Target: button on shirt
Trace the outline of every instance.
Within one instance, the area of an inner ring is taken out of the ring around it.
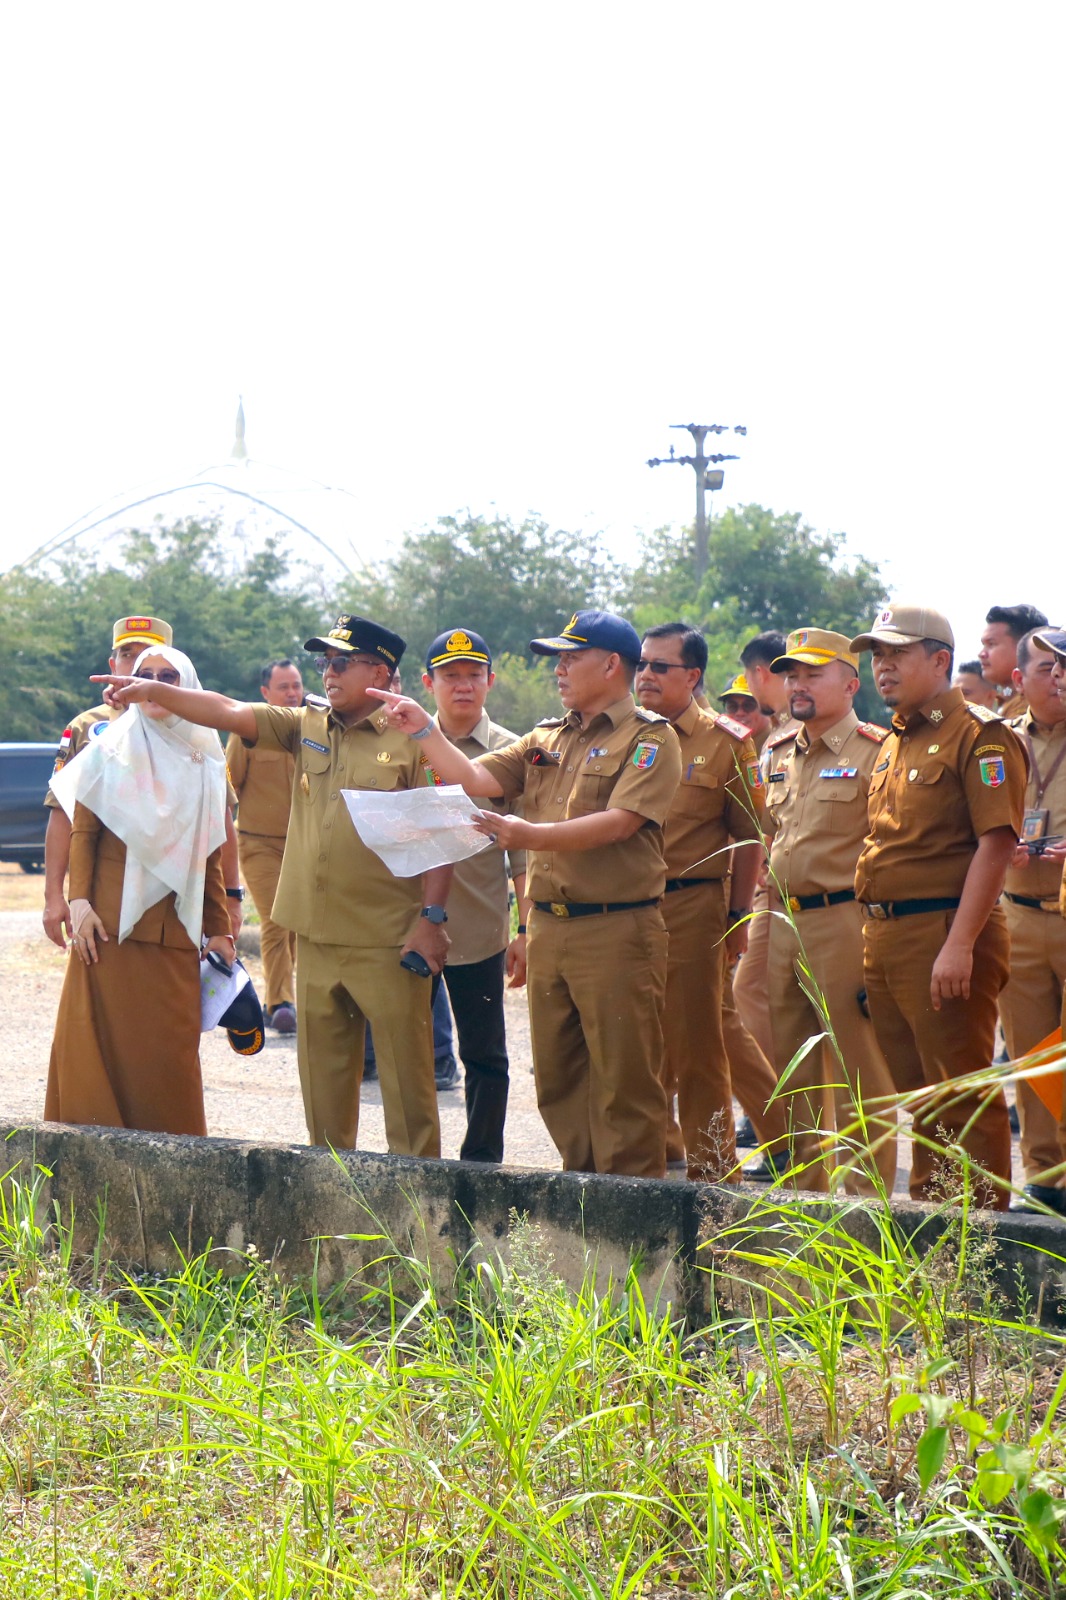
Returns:
[[[1030,767],[1025,799],[1026,808],[1048,809],[1046,836],[1066,836],[1066,721],[1050,727],[1038,723],[1029,710],[1010,724],[1024,745],[1026,733],[1031,743],[1035,766]],[[1062,862],[1047,861],[1044,857],[1031,857],[1023,868],[1008,867],[1005,888],[1012,894],[1050,900],[1058,898],[1063,880]],[[1039,791],[1041,784],[1045,784],[1041,798]]]
[[[505,853],[492,846],[457,865],[448,901],[449,966],[471,965],[498,954],[510,941],[508,880],[526,872],[525,851],[515,850]],[[487,752],[503,749],[515,743],[518,735],[492,722],[485,711],[470,735],[457,738],[445,735],[460,752],[473,760]],[[440,781],[425,756],[420,757],[428,782]],[[482,809],[503,812],[503,802],[488,799],[478,804]]]
[[[867,833],[867,799],[871,773],[883,758],[884,743],[872,725],[861,723],[854,710],[813,741],[803,724],[795,739],[774,749],[767,787],[767,829],[772,835],[771,870],[784,896],[829,893],[853,889],[856,864]]]
[[[532,823],[556,822],[617,808],[632,811],[646,821],[629,839],[591,849],[555,852],[534,848],[527,853],[527,895],[538,902],[621,903],[656,898],[663,894],[666,879],[663,827],[680,778],[681,756],[677,737],[668,721],[638,708],[631,694],[584,722],[580,713],[572,711],[564,718],[547,720],[507,749],[481,756],[479,760],[501,784],[505,801],[512,802],[522,795],[524,817]]]
[[[897,715],[870,779],[868,834],[856,869],[855,886],[858,900],[873,904],[905,899],[960,897],[979,836],[1001,826],[1020,834],[1026,782],[1026,757],[1014,733],[998,718],[968,705],[959,689],[951,689],[931,700],[905,720]]]
[[[729,839],[750,840],[759,838],[764,799],[762,780],[754,744],[741,725],[702,709],[693,701],[672,725],[680,743],[681,778],[668,815],[665,833],[666,878],[720,879],[729,872],[733,858],[727,847]]]
[[[259,735],[254,748],[286,751],[294,757],[295,774],[288,832],[272,920],[317,943],[362,947],[402,947],[423,903],[421,878],[398,879],[359,838],[340,792],[343,788],[391,792],[425,785],[418,744],[390,727],[383,712],[346,728],[329,712],[310,707],[276,707],[263,704],[253,708]]]

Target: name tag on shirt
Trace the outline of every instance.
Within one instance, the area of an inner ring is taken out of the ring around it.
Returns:
[[[851,767],[838,767],[832,768],[822,769],[819,774],[820,779],[840,779],[857,777],[859,769]]]
[[[325,745],[308,738],[303,738],[301,743],[321,753],[329,753],[329,747]]]
[[[769,773],[767,781],[771,784],[784,782],[786,778],[786,774],[782,772]]]
[[[530,764],[539,766],[560,763],[562,751],[552,750],[546,750],[542,748],[536,748],[529,752]]]

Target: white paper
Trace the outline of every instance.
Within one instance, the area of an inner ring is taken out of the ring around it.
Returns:
[[[491,846],[491,841],[471,826],[479,809],[459,785],[418,788],[399,792],[381,793],[365,790],[341,790],[358,835],[384,862],[395,876],[406,879],[437,867],[462,861]]]
[[[237,964],[228,978],[221,973],[205,958],[201,963],[201,1031],[208,1031],[216,1026],[243,987],[250,981],[247,971]]]

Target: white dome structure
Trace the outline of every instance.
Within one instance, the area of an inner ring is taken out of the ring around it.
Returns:
[[[311,568],[321,576],[357,575],[369,570],[352,537],[358,518],[356,498],[347,491],[250,458],[246,447],[243,397],[237,411],[235,441],[229,458],[178,481],[148,484],[112,497],[45,541],[15,568],[37,566],[72,547],[91,555],[126,532],[172,526],[186,520],[219,524],[236,562],[245,560],[272,536],[281,538],[292,569]]]

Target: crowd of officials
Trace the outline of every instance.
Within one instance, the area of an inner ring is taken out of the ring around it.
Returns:
[[[802,1188],[872,1194],[895,1184],[899,1097],[912,1117],[911,1196],[939,1199],[967,1177],[979,1202],[1002,1209],[1011,1202],[1011,1133],[1003,1090],[957,1083],[993,1063],[998,1018],[1013,1060],[1057,1038],[1066,970],[1066,634],[1030,605],[989,610],[979,660],[955,667],[952,625],[930,607],[892,603],[856,638],[808,626],[756,635],[740,652],[738,675],[709,703],[705,637],[680,620],[638,633],[619,615],[586,610],[530,649],[553,660],[562,713],[519,735],[489,720],[493,678],[491,645],[469,625],[443,632],[428,649],[423,676],[433,715],[399,689],[404,640],[377,621],[343,613],[324,636],[307,641],[324,692],[309,695],[291,660],[266,665],[258,703],[205,691],[162,618],[126,617],[116,622],[104,699],[64,731],[47,804],[45,932],[72,950],[52,1051],[44,1114],[56,1120],[201,1134],[199,964],[212,950],[232,958],[246,882],[260,915],[267,1025],[295,1036],[309,1140],[354,1148],[367,1033],[371,1029],[390,1151],[431,1158],[440,1154],[431,1006],[446,984],[466,1078],[465,1160],[502,1162],[508,1090],[504,987],[527,985],[538,1107],[567,1170],[659,1177],[678,1167],[696,1181],[785,1176]],[[353,828],[342,790],[403,791],[431,784],[462,785],[489,846],[462,863],[397,879]],[[1066,1213],[1066,1118],[1056,1077],[1018,1084],[1025,1187],[1013,1203]],[[860,720],[853,707],[864,651],[891,726]],[[734,1096],[752,1124],[761,1152],[745,1168],[738,1159]]]

